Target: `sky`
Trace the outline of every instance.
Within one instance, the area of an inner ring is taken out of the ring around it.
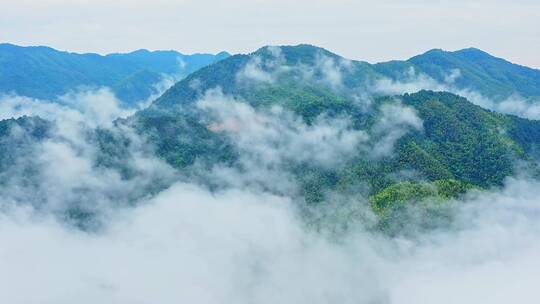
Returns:
[[[405,59],[433,48],[453,50],[469,47],[476,47],[516,63],[540,68],[540,9],[540,1],[532,0],[503,1],[499,0],[478,0],[474,1],[454,0],[415,0],[409,1],[387,0],[372,1],[364,0],[287,0],[163,0],[141,1],[119,0],[0,0],[0,41],[24,45],[46,45],[68,51],[107,53],[128,51],[141,48],[154,49],[174,49],[184,53],[228,51],[234,53],[251,52],[262,46],[308,43],[324,47],[348,58],[376,62],[394,59]]]

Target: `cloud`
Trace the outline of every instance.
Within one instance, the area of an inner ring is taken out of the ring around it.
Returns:
[[[202,99],[197,102],[197,107],[203,111],[202,115],[209,130],[225,135],[239,154],[242,170],[238,171],[235,167],[217,166],[211,174],[214,178],[219,177],[238,186],[245,183],[252,185],[258,184],[267,189],[273,189],[280,193],[294,193],[297,186],[291,173],[292,169],[296,166],[306,164],[320,168],[334,170],[342,167],[354,157],[358,155],[360,149],[367,144],[369,137],[365,131],[353,129],[350,117],[345,116],[332,118],[322,115],[316,118],[311,124],[307,124],[302,118],[279,106],[274,106],[267,109],[257,109],[244,102],[225,95],[218,89],[207,91]]]
[[[262,59],[258,56],[253,56],[246,64],[243,69],[241,69],[237,75],[237,81],[252,81],[264,83],[274,83],[275,80],[274,75],[264,70],[263,63]]]
[[[381,106],[380,113],[375,117],[373,126],[365,129],[354,128],[353,118],[345,114],[338,116],[329,116],[323,113],[308,123],[300,116],[278,105],[267,107],[254,108],[243,100],[225,95],[219,88],[207,91],[196,104],[203,122],[210,131],[226,136],[239,156],[237,167],[219,164],[212,170],[210,178],[236,187],[255,186],[287,195],[299,192],[297,177],[294,170],[302,166],[335,172],[344,169],[355,159],[362,157],[374,159],[393,156],[395,142],[411,131],[422,131],[422,122],[415,110],[396,101]]]
[[[154,88],[154,93],[145,100],[137,101],[136,106],[138,110],[143,109],[149,106],[153,101],[159,97],[175,84],[179,81],[183,79],[186,75],[181,74],[171,75],[165,74],[161,74],[161,80],[156,83],[152,84],[153,90]],[[181,72],[184,68],[184,66],[180,65]],[[184,61],[179,61],[182,62]]]
[[[394,291],[395,296],[403,303],[432,303],[436,301],[443,303],[474,303],[487,300],[493,303],[504,303],[510,301],[531,302],[534,288],[532,283],[538,279],[539,262],[533,257],[540,252],[540,248],[537,244],[539,207],[537,193],[538,182],[525,179],[509,179],[502,190],[478,193],[461,203],[455,225],[456,230],[450,229],[431,234],[426,246],[415,248],[415,254],[401,261],[411,269],[411,275],[401,282]]]
[[[499,113],[510,114],[530,119],[540,120],[540,101],[531,98],[527,99],[515,94],[505,99],[499,100],[487,97],[480,93],[474,90],[465,88],[459,88],[455,85],[455,81],[461,77],[461,71],[458,69],[454,69],[443,75],[444,81],[441,82],[434,79],[425,74],[416,72],[415,68],[410,68],[408,72],[399,79],[395,80],[388,78],[381,78],[376,80],[369,86],[368,90],[372,93],[386,95],[398,95],[406,93],[414,93],[422,90],[447,91],[464,97],[473,103],[482,107]]]
[[[1,152],[11,155],[10,161],[2,160],[0,191],[2,195],[0,209],[23,205],[32,207],[40,211],[50,212],[61,217],[75,210],[96,215],[97,223],[112,209],[133,204],[139,199],[149,195],[152,189],[157,189],[174,178],[173,169],[153,155],[152,148],[148,146],[145,140],[128,127],[120,124],[113,127],[113,120],[133,114],[135,109],[123,109],[118,106],[119,102],[108,89],[104,89],[76,92],[61,96],[59,102],[52,102],[11,95],[3,96],[0,102],[0,107],[5,117],[38,116],[48,120],[46,131],[43,135],[36,136],[32,135],[35,126],[21,127],[15,123],[1,141],[11,147]]]
[[[339,91],[343,90],[343,79],[345,74],[351,71],[352,67],[352,61],[342,58],[332,58],[319,52],[315,55],[313,62],[305,63],[300,62],[292,65],[288,63],[279,46],[267,46],[261,51],[268,56],[263,56],[259,54],[252,55],[244,66],[236,75],[236,79],[239,84],[275,84],[282,76],[287,75],[292,76],[302,84],[326,86],[335,91]]]
[[[87,89],[74,89],[64,95],[58,96],[56,100],[44,100],[11,94],[0,94],[0,120],[25,116],[38,116],[44,119],[51,120],[59,120],[65,122],[69,121],[79,123],[83,123],[91,127],[111,127],[114,120],[118,118],[124,118],[134,114],[138,110],[146,108],[157,98],[176,83],[183,76],[179,75],[167,75],[163,74],[159,82],[152,84],[154,93],[145,100],[141,100],[133,103],[128,106],[124,105],[122,101],[116,97],[110,88],[106,87]]]
[[[516,95],[511,96],[504,100],[497,102],[495,102],[478,94],[470,93],[470,97],[476,104],[501,113],[510,114],[529,119],[540,120],[540,100],[527,99],[520,96]]]
[[[0,223],[0,242],[10,245],[1,247],[0,290],[5,298],[17,303],[120,303],[182,302],[199,303],[431,303],[474,303],[488,299],[491,303],[529,302],[534,298],[540,265],[536,258],[540,252],[539,240],[538,183],[526,180],[511,179],[501,191],[474,194],[456,207],[457,219],[453,227],[418,236],[414,239],[391,238],[358,229],[335,241],[307,229],[299,218],[291,199],[262,192],[235,189],[213,192],[194,184],[178,183],[140,207],[117,213],[106,230],[98,233],[84,233],[66,227],[52,218],[29,216],[22,208],[3,214]],[[27,269],[40,269],[30,274]]]
[[[449,90],[448,84],[441,83],[423,73],[417,73],[415,69],[411,66],[403,76],[396,80],[384,77],[375,80],[372,85],[369,86],[369,91],[376,94],[387,95],[400,95],[406,93],[414,93],[424,89],[424,90],[445,91]],[[449,74],[444,78],[452,79],[451,74]]]
[[[396,141],[412,130],[421,131],[423,128],[423,122],[418,115],[414,108],[397,103],[383,104],[380,110],[381,112],[380,117],[375,124],[372,131],[373,135],[377,137],[378,141],[375,145],[371,154],[376,157],[382,157],[389,156],[393,153],[393,149]]]
[[[269,47],[271,56],[264,60],[259,56],[253,56],[238,74],[236,79],[241,83],[258,84],[274,84],[285,74],[293,75],[299,83],[310,85],[327,87],[339,95],[343,95],[355,101],[360,106],[369,112],[373,96],[388,95],[400,95],[406,93],[415,93],[421,90],[446,91],[465,97],[473,103],[487,109],[506,114],[510,114],[530,119],[540,119],[540,101],[530,98],[524,98],[516,94],[505,99],[499,100],[485,96],[477,91],[467,88],[457,87],[456,82],[462,75],[460,69],[452,69],[442,76],[442,81],[437,80],[410,67],[405,73],[396,79],[384,77],[370,79],[364,84],[359,83],[357,88],[350,89],[345,87],[343,81],[353,70],[353,62],[348,60],[332,58],[320,53],[316,55],[314,61],[310,64],[299,63],[294,65],[288,65],[279,47]]]
[[[308,125],[302,118],[279,106],[274,106],[267,110],[254,108],[248,104],[223,95],[219,90],[208,91],[204,98],[197,102],[197,106],[210,114],[213,120],[207,127],[215,132],[223,131],[229,134],[236,145],[244,152],[253,152],[262,156],[260,161],[264,163],[281,163],[287,159],[299,162],[316,162],[325,167],[335,167],[355,153],[359,145],[367,141],[368,135],[362,131],[353,129],[350,119],[346,117],[332,118],[322,115],[316,118],[314,122]]]
[[[145,142],[134,136],[130,136],[130,130],[124,129],[121,136],[126,136],[129,141],[129,147],[118,146],[112,157],[120,157],[116,165],[100,166],[98,162],[103,161],[104,153],[99,149],[98,142],[88,137],[89,131],[84,125],[75,125],[56,123],[51,134],[41,141],[26,141],[24,146],[18,148],[23,150],[2,172],[3,181],[0,187],[2,194],[1,208],[9,208],[20,205],[32,206],[39,211],[50,212],[64,218],[69,212],[78,211],[96,216],[95,223],[90,222],[89,225],[100,224],[101,216],[106,216],[109,211],[119,207],[130,206],[151,193],[152,189],[159,189],[160,185],[174,179],[174,171],[166,164],[152,155],[145,146]],[[66,131],[55,131],[74,127]]]
[[[356,273],[338,260],[349,257],[347,253],[309,235],[296,220],[287,199],[269,195],[232,190],[214,194],[193,185],[177,184],[154,199],[145,207],[127,212],[103,234],[84,234],[68,230],[49,220],[27,222],[24,217],[4,218],[1,222],[1,240],[10,242],[10,248],[2,250],[4,274],[13,273],[8,284],[2,285],[2,294],[14,302],[62,303],[72,301],[75,297],[82,303],[102,302],[106,303],[151,302],[169,303],[180,301],[203,303],[271,303],[276,301],[284,303],[315,303],[343,299],[354,292],[354,299],[370,299],[372,295],[363,295],[357,291],[357,282],[376,288],[373,277],[363,277],[365,273]],[[41,271],[32,277],[28,277],[16,269],[40,266]],[[331,260],[337,261],[321,268],[321,264]],[[345,270],[350,281],[341,279]],[[29,288],[35,291],[30,294],[23,292]],[[76,290],[77,294],[71,294],[65,290]],[[15,254],[23,249],[24,255]],[[1,277],[2,283],[9,278]]]
[[[309,65],[304,64],[300,64],[297,68],[302,76],[301,80],[307,83],[325,86],[335,91],[340,91],[344,89],[343,84],[343,80],[346,74],[352,70],[352,61],[342,58],[336,59],[320,53],[317,53],[315,58],[313,64]]]
[[[105,88],[94,90],[72,92],[59,97],[59,102],[35,99],[27,97],[12,95],[4,95],[0,96],[1,119],[15,118],[23,116],[39,116],[45,119],[78,122],[83,122],[93,127],[100,126],[111,126],[112,121],[117,118],[129,116],[135,112],[135,109],[124,109],[120,107],[120,102],[109,89]]]
[[[279,46],[266,46],[263,51],[270,55],[263,57],[258,54],[252,55],[242,68],[238,72],[236,76],[236,81],[240,84],[249,84],[253,85],[264,84],[274,84],[282,74],[290,71],[291,67],[287,66],[286,61]]]
[[[85,122],[90,122],[90,126],[95,126],[109,124],[115,119],[121,117],[126,117],[134,113],[135,109],[127,110],[120,108],[120,102],[108,88],[102,88],[95,91],[86,91],[70,93],[60,97],[60,101],[69,107],[71,107],[77,110],[83,114]]]

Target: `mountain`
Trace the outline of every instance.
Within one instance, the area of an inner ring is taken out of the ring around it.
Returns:
[[[458,90],[467,90],[476,92],[497,102],[516,94],[532,99],[539,98],[540,94],[540,70],[529,68],[514,64],[476,49],[469,49],[453,52],[449,52],[436,49],[414,57],[406,61],[393,61],[375,64],[359,61],[349,61],[324,49],[308,45],[279,47],[282,58],[288,66],[295,66],[312,67],[323,64],[330,64],[327,68],[339,70],[342,83],[345,89],[360,91],[372,91],[375,82],[386,79],[400,83],[413,83],[418,89],[429,89],[433,86],[444,88],[451,86]],[[243,89],[235,86],[235,74],[231,73],[222,77],[212,77],[211,73],[223,74],[224,70],[232,70],[236,72],[252,58],[271,58],[272,54],[266,48],[262,48],[250,55],[237,55],[221,65],[214,65],[190,77],[191,81],[199,78],[205,79],[198,91],[202,91],[218,85],[226,91]],[[182,95],[182,99],[191,99],[197,97],[187,84],[189,80],[180,83],[156,101],[156,105],[174,104],[175,95]],[[298,79],[302,77],[301,73],[310,72],[297,69],[294,76],[290,71],[289,76]],[[425,77],[433,82],[425,84]],[[384,87],[379,95],[386,95]],[[331,60],[326,62],[320,62],[321,58]],[[322,75],[312,75],[318,77]]]
[[[125,54],[111,54],[104,56],[96,54],[79,54],[60,51],[47,47],[23,47],[10,44],[0,44],[0,93],[11,93],[34,98],[52,100],[59,96],[81,87],[98,87],[103,86],[110,87],[124,102],[132,102],[145,99],[157,92],[154,86],[162,80],[164,76],[179,78],[183,77],[200,68],[216,62],[229,56],[225,51],[216,55],[205,54],[184,55],[175,51],[156,51],[140,50]]]
[[[459,183],[457,189],[472,187],[486,188],[501,185],[505,178],[516,173],[517,163],[522,162],[534,170],[540,144],[540,122],[493,112],[473,104],[465,98],[446,92],[421,91],[417,93],[398,96],[375,96],[369,101],[359,101],[356,93],[373,79],[384,77],[399,69],[405,70],[411,66],[420,68],[432,60],[429,53],[405,62],[395,62],[379,65],[346,60],[323,49],[305,45],[276,48],[266,47],[248,55],[236,55],[195,72],[179,82],[154,102],[151,107],[138,113],[128,121],[154,141],[158,154],[176,167],[185,168],[198,161],[235,163],[239,155],[226,132],[215,131],[208,127],[212,122],[197,105],[197,100],[208,99],[207,92],[218,87],[220,94],[248,104],[256,109],[268,110],[277,105],[289,110],[300,117],[310,126],[322,115],[329,117],[349,116],[355,129],[367,131],[374,146],[384,141],[383,135],[377,134],[377,123],[388,104],[412,108],[423,123],[423,127],[409,130],[395,141],[394,153],[375,158],[361,149],[343,168],[326,168],[317,162],[294,164],[290,167],[303,186],[304,196],[311,202],[321,201],[326,190],[364,183],[369,185],[371,195],[378,200],[401,183],[417,185],[418,180],[447,184]],[[478,59],[467,51],[452,53],[434,52],[452,58],[461,58],[462,66],[487,66],[485,54]],[[502,61],[502,69],[521,69]],[[404,172],[415,172],[407,178]],[[405,111],[397,106],[395,111]],[[531,69],[530,74],[540,73]],[[427,70],[432,75],[439,73]],[[248,72],[252,77],[245,78]],[[406,127],[397,125],[397,129]]]
[[[435,77],[444,74],[444,70],[429,70],[430,63],[443,65],[431,56],[443,56],[461,69],[462,77],[486,73],[486,84],[492,79],[505,80],[490,72],[487,67],[499,62],[501,70],[514,70],[514,75],[504,79],[523,79],[539,72],[518,67],[468,51],[450,53],[433,51],[407,61],[378,64],[347,60],[324,49],[306,45],[277,47],[264,47],[251,54],[232,56],[193,72],[170,88],[149,107],[126,119],[117,120],[113,129],[98,129],[88,133],[91,142],[101,152],[95,157],[96,167],[119,167],[124,179],[132,178],[125,161],[133,134],[121,135],[127,125],[148,142],[147,147],[189,179],[206,184],[211,189],[219,188],[219,174],[232,174],[223,168],[235,170],[248,177],[245,182],[275,193],[297,198],[309,215],[333,200],[335,195],[369,197],[369,205],[380,217],[380,228],[395,232],[404,224],[402,208],[410,203],[423,201],[438,202],[461,196],[470,189],[487,189],[501,186],[507,177],[520,173],[538,174],[537,162],[540,156],[540,122],[490,111],[472,103],[465,98],[451,93],[423,90],[410,94],[389,95],[373,89],[381,79],[398,79],[412,68]],[[25,118],[0,122],[0,130],[17,126],[26,130],[37,141],[47,134],[42,121]],[[535,86],[534,81],[530,85],[508,86],[507,95],[517,89],[521,95]],[[3,168],[10,168],[14,155],[5,150],[4,163]],[[140,189],[140,193],[150,193],[167,186],[152,182],[152,189]],[[337,218],[351,218],[350,209],[337,209]],[[0,136],[5,143],[14,142],[13,133],[4,131]],[[17,151],[26,151],[25,146],[32,145],[30,140],[17,143]],[[481,87],[472,82],[463,85],[488,91],[489,85]],[[287,181],[298,187],[283,188],[281,183]],[[143,73],[134,78],[152,77]]]

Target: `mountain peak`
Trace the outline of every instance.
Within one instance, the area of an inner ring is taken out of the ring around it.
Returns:
[[[130,54],[145,54],[152,53],[147,49],[140,49],[130,52]]]
[[[221,58],[225,58],[230,56],[232,55],[228,52],[226,51],[222,51],[218,53],[214,56]]]
[[[305,64],[313,63],[319,56],[323,56],[332,58],[337,59],[342,57],[329,51],[321,47],[316,46],[309,44],[299,44],[297,45],[266,46],[265,46],[250,54],[265,57],[273,57],[282,56],[288,62],[292,64],[301,63],[307,63]]]
[[[412,57],[412,58],[428,56],[447,56],[458,55],[463,56],[467,58],[474,58],[491,57],[495,57],[480,49],[472,47],[467,48],[454,51],[449,51],[439,48],[432,49],[422,54]]]
[[[0,47],[5,48],[12,48],[17,47],[19,46],[9,43],[0,43]]]
[[[278,49],[290,51],[317,52],[321,52],[319,51],[328,52],[328,51],[324,49],[324,48],[309,44],[299,44],[295,45],[267,45],[260,48],[253,53],[258,53],[272,51]]]
[[[46,46],[22,46],[14,44],[8,43],[0,43],[0,49],[9,50],[45,50],[50,51],[65,52],[63,51],[59,51],[53,48]]]
[[[471,47],[469,48],[462,49],[454,52],[452,53],[460,55],[470,58],[474,58],[491,57],[495,57],[488,53],[477,48]]]

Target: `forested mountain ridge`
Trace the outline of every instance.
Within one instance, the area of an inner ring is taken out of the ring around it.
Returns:
[[[230,134],[209,128],[212,124],[197,104],[202,99],[211,104],[224,96],[263,111],[279,106],[301,117],[307,125],[316,124],[319,117],[349,117],[355,130],[366,131],[370,136],[370,143],[375,150],[387,135],[377,134],[378,122],[385,113],[388,104],[395,105],[394,112],[406,112],[411,107],[422,122],[422,126],[399,125],[395,128],[405,130],[394,143],[392,152],[375,158],[367,152],[359,150],[343,168],[329,169],[315,162],[298,164],[291,167],[303,186],[303,194],[312,202],[323,200],[324,191],[366,182],[372,195],[383,193],[403,182],[415,184],[419,181],[435,182],[454,181],[463,184],[455,189],[471,187],[488,188],[502,184],[505,178],[514,174],[519,163],[527,163],[533,172],[540,140],[540,122],[489,111],[473,104],[465,98],[450,93],[426,91],[398,96],[385,97],[383,93],[375,93],[366,99],[358,97],[357,93],[368,90],[374,81],[391,74],[384,65],[373,65],[363,62],[348,61],[323,49],[307,45],[290,47],[266,47],[248,55],[237,55],[197,71],[175,85],[153,103],[149,109],[140,112],[129,120],[143,133],[147,132],[156,144],[158,154],[177,167],[186,168],[198,160],[234,163],[239,153],[230,141]],[[415,69],[430,61],[429,51],[424,58],[414,58],[407,62],[389,62],[406,72],[415,61]],[[462,61],[475,61],[476,49],[451,53],[433,51],[452,57],[465,57]],[[218,89],[217,97],[208,97],[208,93]],[[530,69],[533,76],[539,71]],[[405,177],[404,172],[414,173]]]
[[[339,70],[343,89],[354,90],[381,90],[380,95],[385,95],[386,88],[381,88],[380,80],[388,80],[403,83],[413,83],[418,89],[432,89],[426,86],[424,76],[440,84],[428,84],[442,89],[450,85],[460,90],[470,90],[491,98],[496,102],[516,94],[529,98],[538,98],[540,94],[540,70],[530,68],[511,63],[473,48],[452,52],[435,49],[405,61],[394,61],[372,64],[365,62],[345,59],[322,48],[309,45],[279,46],[281,66],[297,67],[296,75],[292,75],[296,71],[289,71],[289,75],[299,79],[299,73],[311,71],[302,68],[313,67],[318,64]],[[272,60],[272,47],[264,47],[251,54],[245,55],[236,55],[226,62],[211,66],[190,76],[189,79],[180,82],[168,92],[158,99],[156,104],[167,104],[174,103],[171,97],[175,94],[181,95],[183,100],[197,97],[195,93],[212,87],[219,86],[226,92],[230,90],[239,90],[234,72],[225,75],[224,71],[233,71],[237,72],[249,62],[250,58],[258,58],[262,61],[268,59]],[[189,86],[190,81],[198,79],[205,79],[196,90]],[[273,69],[263,64],[262,70]],[[212,73],[218,73],[222,77],[212,77]],[[277,73],[287,74],[283,71]],[[390,88],[389,92],[395,91]],[[321,75],[311,75],[317,77]]]

